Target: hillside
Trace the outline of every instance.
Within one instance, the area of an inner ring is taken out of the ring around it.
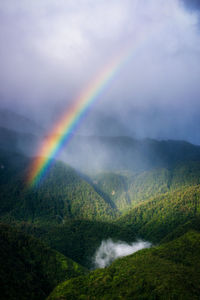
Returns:
[[[117,172],[113,173],[109,172],[101,172],[91,176],[92,183],[97,192],[109,201],[109,200],[113,202],[119,211],[123,212],[139,203],[149,199],[149,198],[184,187],[200,184],[200,161],[188,161],[186,162],[178,163],[169,168],[158,168],[151,170],[140,172]]]
[[[0,0],[0,300],[200,300],[200,0],[98,0],[34,1]]]
[[[15,131],[15,132],[22,133],[30,133],[36,135],[40,135],[44,129],[35,122],[32,120],[26,117],[25,116],[10,110],[6,109],[0,109],[0,127]]]
[[[131,203],[129,189],[130,184],[134,178],[133,174],[129,173],[125,176],[123,172],[118,172],[114,173],[110,172],[102,172],[91,176],[91,182],[97,192],[108,201],[112,201],[116,208],[120,211],[122,211],[131,205]]]
[[[38,238],[39,238],[52,248],[60,252],[89,269],[93,268],[93,257],[96,250],[101,244],[102,240],[106,239],[111,238],[116,241],[121,240],[128,242],[133,242],[136,238],[133,232],[127,228],[124,228],[110,222],[106,222],[85,220],[70,220],[62,224],[50,224],[46,225],[42,224],[34,224],[22,222],[14,223],[12,224],[27,234],[31,234]]]
[[[103,239],[111,238],[128,242],[133,242],[139,237],[157,244],[166,240],[169,241],[184,234],[189,230],[196,230],[200,231],[200,185],[186,187],[167,193],[159,195],[142,203],[141,203],[119,218],[110,223],[103,222],[75,221],[55,227],[50,227],[43,231],[39,228],[35,227],[35,233],[38,237],[42,237],[49,245],[82,264],[88,267],[91,265],[91,258],[97,248]],[[65,238],[66,234],[68,237],[67,241]]]
[[[12,151],[18,153],[20,153],[27,156],[31,156],[34,155],[35,151],[37,150],[38,146],[42,139],[39,137],[31,133],[25,132],[19,132],[2,127],[0,127],[0,150],[8,151],[8,152]]]
[[[168,236],[167,235],[180,226],[198,217],[199,213],[199,177],[200,169],[199,162],[190,162],[178,164],[170,169],[157,169],[139,173],[123,172],[114,173],[106,172],[95,175],[91,179],[77,172],[72,168],[61,162],[56,162],[39,188],[29,189],[24,189],[24,173],[30,161],[28,158],[18,154],[1,152],[1,163],[3,167],[0,171],[1,175],[0,180],[1,187],[0,192],[1,201],[0,212],[2,221],[16,225],[26,233],[30,233],[43,240],[50,246],[67,256],[88,267],[91,265],[91,257],[103,239],[110,238],[132,242],[139,236],[157,243]],[[179,230],[182,234],[186,232]]]
[[[116,214],[115,209],[112,208],[112,203],[106,201],[96,192],[90,184],[80,177],[80,175],[72,168],[61,162],[55,162],[55,163],[39,188],[27,188],[25,180],[27,168],[30,163],[30,159],[14,153],[10,153],[1,152],[1,163],[2,167],[0,171],[1,176],[0,181],[1,190],[0,191],[1,202],[0,213],[3,220],[10,220],[27,221],[33,223],[54,223],[59,224],[71,219],[106,220],[113,218]]]
[[[21,232],[7,225],[0,223],[0,240],[1,244],[0,251],[0,283],[1,281],[0,290],[1,299],[6,299],[10,300],[17,299],[28,299],[35,300],[44,299],[57,284],[70,278],[84,274],[86,270],[76,263],[57,252],[44,245],[41,241],[31,236],[25,235]]]
[[[116,137],[108,136],[74,136],[72,140],[64,147],[58,158],[60,160],[83,172],[103,172],[107,171],[111,172],[122,171],[130,171],[136,173],[150,170],[158,168],[170,168],[179,163],[190,161],[200,161],[200,147],[184,141],[179,141],[171,140],[161,141],[150,139],[137,139],[129,137],[120,136]],[[45,133],[39,130],[36,130],[30,126],[26,125],[22,126],[23,130],[18,130],[17,122],[14,117],[14,126],[10,127],[0,123],[0,148],[9,151],[18,152],[29,156],[33,156],[37,153],[38,145],[42,143],[48,136],[48,132]]]
[[[2,292],[6,299],[18,298],[23,299],[44,299],[59,282],[80,274],[74,272],[75,267],[71,259],[85,267],[92,269],[94,255],[103,240],[111,238],[115,241],[123,241],[130,243],[142,238],[155,244],[160,244],[159,248],[142,251],[133,255],[133,266],[129,261],[129,257],[116,261],[116,270],[109,273],[115,263],[107,269],[94,271],[90,275],[70,280],[58,286],[52,294],[51,299],[65,299],[66,295],[71,299],[94,297],[101,299],[100,295],[105,293],[105,299],[115,299],[118,294],[127,299],[134,295],[138,298],[149,299],[161,298],[162,292],[175,297],[182,297],[181,292],[194,300],[199,290],[198,273],[191,264],[189,267],[186,261],[191,261],[192,254],[187,252],[186,244],[191,243],[190,251],[198,261],[198,255],[194,247],[195,243],[198,251],[199,236],[196,232],[185,234],[192,230],[200,231],[200,160],[189,160],[176,162],[172,160],[168,166],[158,167],[138,171],[128,170],[123,170],[91,172],[85,174],[60,161],[56,161],[39,186],[32,188],[26,186],[26,176],[31,159],[22,154],[0,149],[0,213],[1,221],[15,227],[15,229],[2,225],[3,244],[2,251],[2,280],[4,288]],[[67,261],[67,277],[61,278],[56,263],[53,267],[51,257],[48,251]],[[167,257],[167,253],[170,248],[177,260],[180,250],[185,254],[185,261],[174,261],[172,257]],[[195,288],[189,280],[187,286],[182,287],[182,282],[192,277]],[[27,289],[27,293],[21,292],[26,281],[30,282]],[[135,269],[134,285],[132,277],[131,269]],[[16,272],[10,277],[12,273],[11,268],[14,264]],[[10,282],[13,288],[9,290],[6,282]],[[35,244],[48,250],[40,250]],[[43,260],[48,268],[43,266]],[[154,274],[152,280],[150,274]]]
[[[129,137],[121,136],[114,137],[110,136],[75,136],[66,147],[62,151],[61,159],[78,169],[84,171],[82,172],[91,171],[121,171],[128,170],[134,172],[139,172],[159,168],[168,168],[180,162],[193,161],[200,160],[200,146],[197,146],[184,141],[167,140],[161,141],[150,139],[137,139]]]
[[[43,240],[49,245],[67,256],[87,267],[91,267],[92,257],[95,251],[103,239],[111,238],[115,240],[120,240],[128,242],[132,242],[139,238],[143,238],[157,244],[165,240],[171,240],[183,234],[192,229],[200,230],[200,185],[181,188],[164,194],[159,195],[139,204],[133,208],[127,213],[111,222],[101,222],[85,220],[71,220],[67,221],[63,224],[58,225],[49,222],[47,227],[42,223],[29,224],[22,223],[22,225],[18,224],[25,232],[30,233]]]
[[[90,273],[89,275],[75,278],[58,285],[48,298],[48,300],[81,299],[171,299],[199,299],[200,287],[200,274],[199,270],[200,266],[200,234],[192,231],[184,235],[178,239],[166,244],[154,248],[142,250],[132,255],[117,260],[108,267],[104,269],[100,269]]]
[[[134,232],[139,236],[143,237],[152,241],[156,243],[161,241],[165,237],[178,227],[194,219],[194,220],[199,219],[200,215],[200,185],[196,185],[189,187],[184,187],[171,192],[159,195],[151,198],[147,201],[138,205],[132,209],[126,214],[119,219],[118,225],[124,226],[128,228]]]

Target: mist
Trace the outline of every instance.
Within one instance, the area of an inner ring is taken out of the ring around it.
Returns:
[[[112,57],[121,53],[125,47],[136,45],[130,58],[123,66],[106,89],[91,107],[74,134],[86,136],[128,136],[136,138],[171,139],[184,140],[200,145],[199,129],[200,125],[200,87],[199,83],[200,73],[199,63],[200,55],[199,1],[175,0],[154,0],[148,1],[142,0],[108,1],[102,0],[94,2],[90,0],[66,1],[35,1],[29,4],[25,1],[9,0],[0,2],[0,62],[1,66],[0,85],[0,109],[7,109],[18,113],[32,120],[44,129],[44,136],[48,135],[54,125],[69,108],[78,96],[110,61]],[[139,41],[142,36],[144,43],[139,45]]]
[[[97,250],[94,257],[94,262],[95,268],[104,268],[111,264],[115,259],[132,254],[142,249],[151,247],[151,243],[150,243],[146,241],[139,240],[131,244],[127,244],[127,243],[121,241],[115,242],[111,239],[107,239],[109,240],[104,240],[102,241],[100,246]]]

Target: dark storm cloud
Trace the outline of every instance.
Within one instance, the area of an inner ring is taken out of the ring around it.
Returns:
[[[182,0],[184,4],[186,7],[187,8],[191,10],[200,10],[200,1],[198,0]]]
[[[198,2],[188,1],[193,11],[186,9],[181,0],[128,0],[94,1],[90,0],[64,1],[46,0],[42,1],[8,0],[0,2],[0,88],[1,106],[20,111],[50,126],[58,119],[61,113],[66,110],[81,91],[111,59],[114,55],[118,55],[128,45],[132,45],[133,49],[131,57],[115,76],[113,80],[101,96],[95,103],[80,127],[79,132],[86,134],[103,134],[107,131],[111,134],[133,134],[141,137],[148,136],[152,137],[177,138],[186,139],[200,144],[200,137],[197,137],[198,121],[200,106],[200,89],[199,85],[200,71],[199,65],[200,51]],[[109,131],[101,125],[104,119]]]

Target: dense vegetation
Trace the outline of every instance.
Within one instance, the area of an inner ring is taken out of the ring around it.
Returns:
[[[48,298],[48,300],[81,299],[162,299],[199,299],[200,289],[200,234],[196,232],[189,232],[178,239],[171,242],[155,248],[142,250],[130,256],[116,260],[112,265],[104,269],[100,269],[92,272],[88,275],[75,278],[58,285]]]
[[[64,223],[66,224],[44,226],[40,225],[35,225],[28,223],[21,222],[12,224],[16,226],[21,230],[26,233],[31,234],[43,240],[47,244],[51,247],[62,253],[66,256],[76,261],[87,268],[91,268],[93,265],[93,256],[96,250],[100,245],[102,240],[105,239],[111,238],[114,240],[122,240],[127,242],[134,241],[135,237],[132,231],[126,228],[122,228],[116,224],[101,222],[85,220],[74,220]]]
[[[115,207],[120,211],[130,206],[130,194],[128,191],[130,183],[134,177],[131,173],[127,173],[127,175],[124,175],[124,172],[117,173],[109,172],[96,174],[92,176],[91,175],[92,183],[96,191],[104,197],[108,201],[112,202]]]
[[[84,171],[87,170],[93,170],[98,172],[101,170],[105,171],[127,170],[135,172],[139,172],[156,168],[167,168],[171,167],[175,164],[188,161],[195,161],[200,160],[200,147],[196,146],[184,141],[174,141],[172,140],[160,141],[149,139],[138,140],[130,137],[118,136],[120,137],[100,137],[96,136],[84,137],[76,136],[64,151],[63,158],[71,165]]]
[[[150,200],[143,202],[126,214],[114,222],[110,223],[85,220],[73,220],[69,221],[64,224],[43,226],[24,223],[18,223],[18,226],[24,231],[30,234],[34,234],[36,237],[41,238],[49,245],[69,257],[85,266],[90,267],[95,250],[100,244],[102,239],[111,238],[115,240],[122,240],[127,242],[131,242],[140,237],[156,243],[160,242],[165,239],[170,235],[172,239],[185,233],[189,229],[200,230],[200,216],[199,212],[200,200],[200,188],[198,184],[197,186],[188,187],[155,197]]]
[[[55,163],[51,170],[39,188],[28,189],[24,182],[25,170],[23,174],[23,168],[25,168],[27,160],[25,159],[21,161],[22,155],[18,162],[19,166],[13,166],[9,158],[11,156],[7,156],[2,159],[1,163],[3,167],[0,170],[1,177],[0,181],[1,191],[0,189],[1,205],[0,213],[3,220],[9,222],[13,220],[25,221],[33,223],[46,224],[51,223],[60,224],[70,219],[107,220],[112,218],[116,215],[116,211],[112,208],[110,203],[106,202],[94,189],[90,184],[80,177],[76,171],[70,167],[60,162]],[[21,165],[22,175],[19,170]],[[16,175],[9,177],[12,173]],[[18,177],[17,175],[19,171],[20,175]]]
[[[7,225],[0,223],[0,266],[1,264],[0,273],[0,291],[1,299],[5,299],[9,300],[16,299],[24,300],[29,299],[33,300],[44,299],[57,284],[72,277],[74,277],[85,273],[85,269],[76,263],[56,251],[51,249],[35,238],[25,235],[21,232]]]
[[[168,193],[162,194],[140,204],[134,208],[128,213],[119,220],[117,224],[121,223],[121,227],[122,226],[128,227],[131,231],[136,233],[141,236],[154,242],[158,242],[180,226],[188,222],[188,221],[195,220],[200,218],[200,185],[196,186],[187,187]]]
[[[154,169],[152,170],[134,173],[133,172],[101,173],[92,177],[94,186],[97,191],[105,198],[109,201],[113,201],[119,211],[123,212],[132,207],[143,201],[147,200],[152,197],[161,194],[185,187],[200,184],[200,161],[187,161],[189,162],[175,164],[173,167],[168,168]]]
[[[200,167],[198,162],[194,163],[180,164],[171,169],[158,169],[134,174],[129,172],[117,173],[101,173],[93,177],[93,182],[79,174],[73,169],[59,162],[56,163],[40,187],[33,189],[25,189],[21,170],[26,169],[28,159],[18,155],[14,160],[12,154],[3,154],[0,160],[4,167],[0,170],[1,174],[1,208],[0,212],[2,221],[13,224],[27,233],[32,234],[46,242],[50,246],[85,266],[89,267],[91,263],[91,258],[103,239],[111,237],[116,240],[133,241],[137,236],[146,238],[154,242],[158,242],[182,224],[197,216],[199,204],[199,173]],[[116,220],[120,212],[129,208],[125,215]]]
[[[30,147],[33,140],[29,143],[29,133],[19,134],[7,129],[1,129],[0,134],[2,138],[0,146],[0,217],[2,222],[0,226],[1,251],[1,299],[44,299],[58,283],[67,280],[59,285],[48,299],[100,299],[155,299],[196,299],[199,292],[199,272],[195,265],[199,268],[200,241],[199,237],[200,227],[200,148],[185,142],[144,140],[139,141],[128,138],[88,138],[89,145],[94,142],[94,153],[101,146],[112,158],[103,170],[92,169],[86,175],[57,160],[40,185],[33,188],[27,188],[26,181],[27,170],[31,160],[18,150]],[[85,269],[78,264],[91,269],[93,255],[103,239],[111,238],[116,241],[134,242],[139,236],[161,246],[145,250],[123,259],[118,260],[104,270],[96,270],[88,275],[70,279],[84,273]],[[74,150],[76,142],[70,146]]]

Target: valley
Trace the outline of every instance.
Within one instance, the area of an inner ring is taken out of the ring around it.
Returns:
[[[200,83],[200,0],[102,0],[96,1],[88,0],[48,1],[7,0],[0,2],[0,204],[0,300],[200,300]]]
[[[27,187],[26,178],[32,158],[13,146],[12,151],[5,148],[6,143],[0,149],[0,196],[1,238],[2,242],[1,255],[1,279],[3,288],[0,292],[4,299],[47,299],[128,299],[163,299],[162,294],[167,298],[178,299],[197,299],[200,291],[200,277],[198,272],[200,239],[200,168],[199,147],[182,142],[156,142],[159,146],[156,153],[160,153],[161,158],[165,151],[165,162],[160,160],[159,165],[145,166],[138,163],[137,167],[131,166],[125,170],[127,156],[120,158],[121,169],[109,169],[109,165],[105,170],[86,169],[86,173],[71,166],[62,160],[55,161],[53,165],[40,184],[34,187]],[[130,244],[140,239],[152,243],[152,247],[118,259],[105,269],[94,270],[94,254],[103,241],[108,239],[117,242],[123,241]],[[126,149],[126,140],[120,138],[120,148]],[[21,139],[21,133],[12,132],[16,140]],[[26,282],[29,281],[29,287],[23,292]],[[151,150],[148,159],[153,155]]]

